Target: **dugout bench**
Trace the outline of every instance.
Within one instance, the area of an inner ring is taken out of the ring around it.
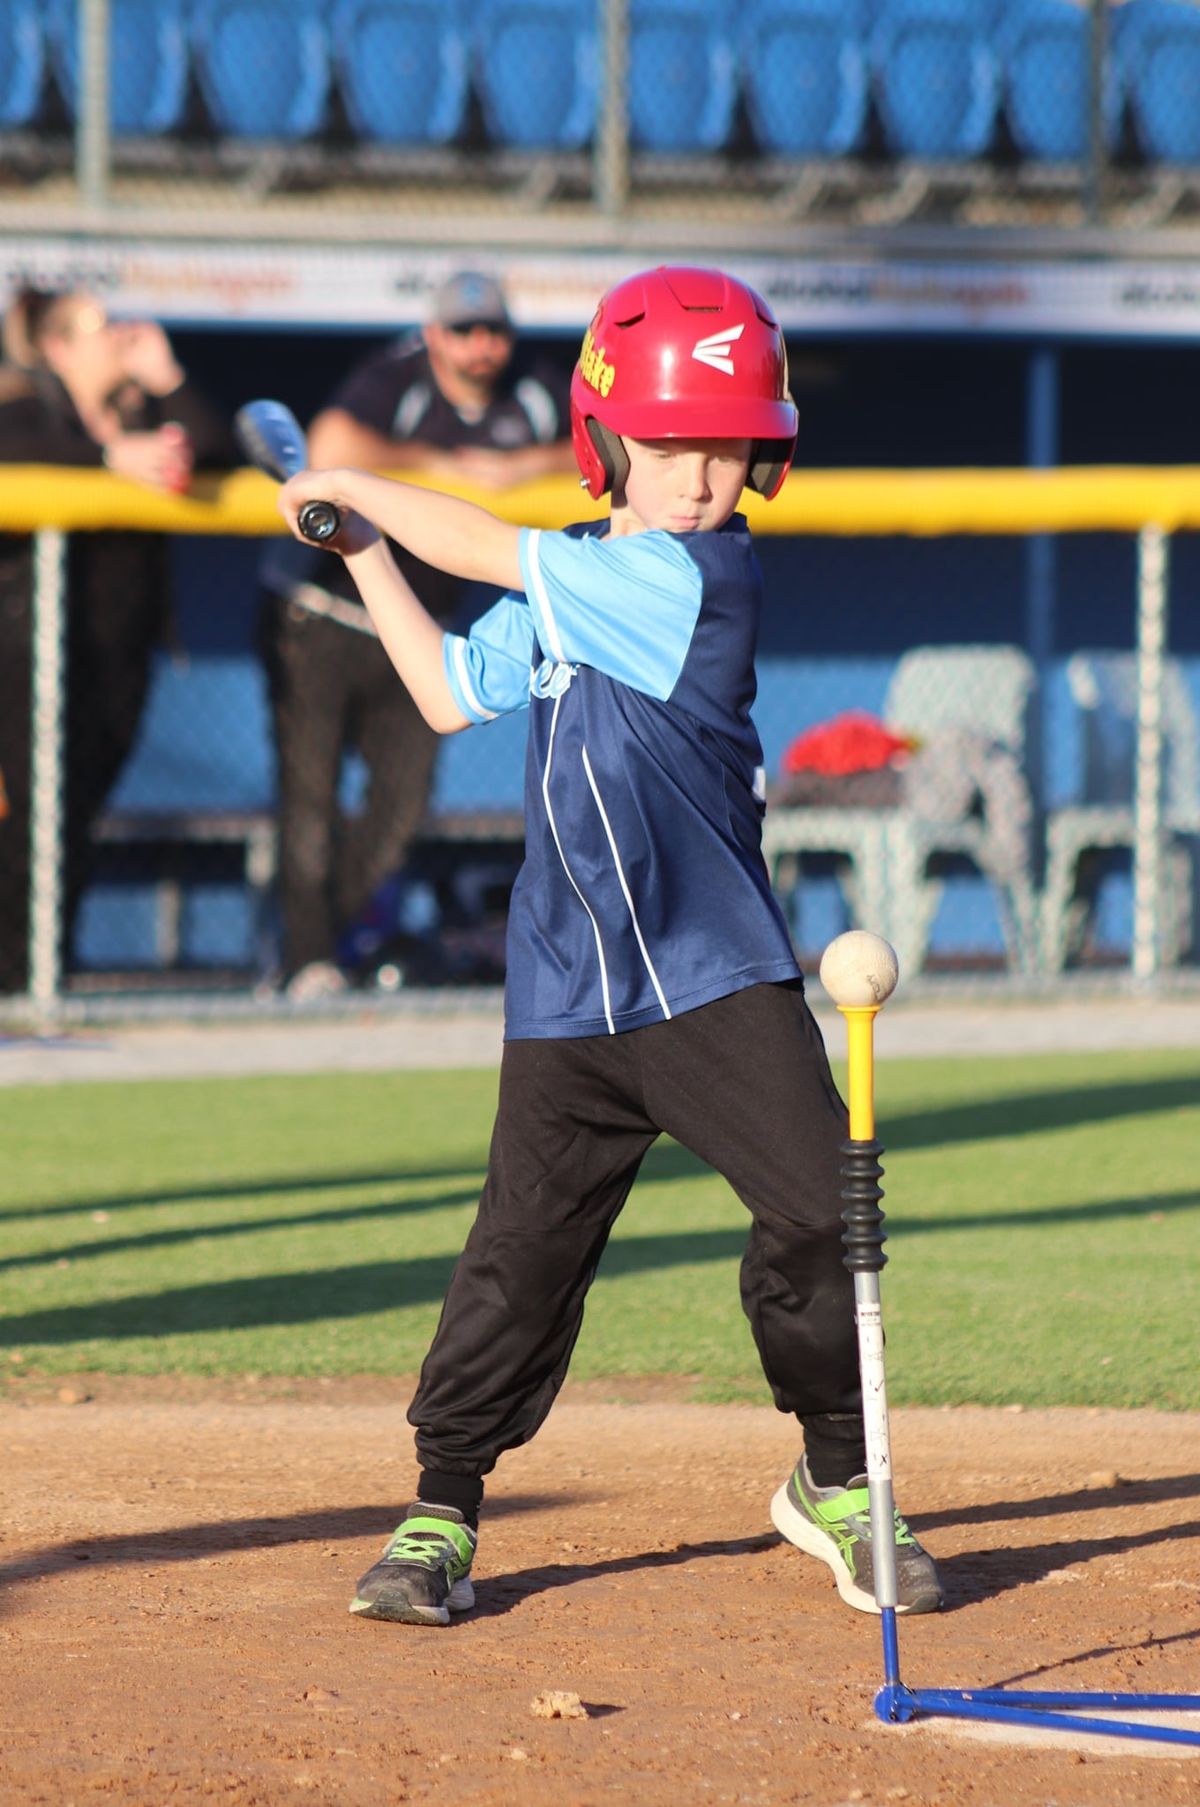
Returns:
[[[152,896],[152,943],[138,969],[172,976],[194,968],[187,954],[184,926],[188,889],[223,882],[243,886],[248,900],[249,927],[246,958],[229,963],[236,969],[262,974],[276,965],[275,889],[278,867],[278,824],[272,810],[188,809],[109,809],[93,828],[99,883],[147,888]],[[515,873],[524,845],[524,821],[519,809],[439,809],[425,818],[412,850],[439,887],[453,888],[464,912],[484,914],[490,889]]]

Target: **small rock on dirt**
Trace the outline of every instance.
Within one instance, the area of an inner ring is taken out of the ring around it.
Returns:
[[[534,1717],[549,1719],[560,1718],[588,1718],[587,1710],[577,1693],[563,1690],[550,1690],[533,1697],[530,1710]]]

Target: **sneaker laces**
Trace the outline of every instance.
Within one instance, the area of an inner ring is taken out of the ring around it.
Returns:
[[[852,1526],[856,1534],[866,1542],[871,1542],[872,1536],[869,1503],[869,1493],[866,1476],[855,1476],[842,1491],[844,1495],[859,1493],[865,1494],[866,1498],[862,1505],[857,1505],[837,1515],[840,1522]],[[897,1545],[916,1546],[916,1539],[897,1507],[893,1507],[894,1523],[894,1538]]]
[[[405,1562],[431,1569],[439,1567],[448,1552],[457,1561],[459,1554],[451,1537],[429,1529],[406,1531],[403,1523],[397,1530],[383,1558],[387,1562]]]

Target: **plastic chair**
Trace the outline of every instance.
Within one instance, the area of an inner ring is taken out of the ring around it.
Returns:
[[[1094,856],[1113,849],[1132,850],[1135,841],[1134,786],[1137,707],[1137,660],[1133,653],[1083,652],[1068,660],[1067,681],[1078,709],[1083,736],[1083,800],[1050,812],[1046,830],[1046,871],[1042,902],[1042,960],[1047,971],[1057,973],[1079,952],[1095,902],[1099,863]],[[1166,757],[1161,854],[1165,882],[1162,956],[1167,965],[1179,962],[1191,939],[1193,876],[1190,839],[1200,835],[1200,722],[1181,663],[1168,657],[1164,671],[1162,724]]]
[[[628,106],[631,145],[652,152],[684,154],[718,151],[729,141],[737,98],[737,59],[728,10],[706,0],[630,0]]]
[[[339,86],[351,125],[361,139],[392,144],[443,144],[457,137],[465,121],[469,90],[468,42],[460,9],[446,0],[339,0],[332,15],[332,36]]]
[[[859,148],[867,120],[869,89],[865,6],[842,0],[751,0],[741,41],[745,100],[756,138],[762,150],[789,157],[837,158]]]
[[[324,124],[332,77],[331,58],[322,0],[199,0],[192,21],[198,78],[208,110],[217,131],[248,139],[295,140],[314,135]]]
[[[973,814],[941,820],[908,810],[895,812],[888,831],[887,867],[893,930],[891,938],[906,971],[916,974],[923,965],[944,886],[932,867],[947,858],[967,859],[992,882],[1008,962],[1015,971],[1032,972],[1037,966],[1037,903],[1033,880],[1031,827],[1034,812],[1027,772],[1034,766],[1036,671],[1028,655],[1016,645],[961,645],[913,649],[901,659],[889,688],[886,709],[889,724],[930,744],[944,730],[986,737],[1015,763],[1014,780],[1021,794],[1013,799],[1024,814],[1025,831],[1009,836],[1009,864],[997,865],[994,838],[987,821]]]
[[[1000,62],[991,40],[993,13],[991,0],[885,0],[870,46],[879,109],[889,149],[901,155],[925,160],[960,161],[984,156],[992,143],[1000,100]]]
[[[1113,50],[1127,84],[1137,139],[1145,156],[1152,161],[1186,165],[1200,163],[1200,9],[1181,0],[1129,0],[1114,13]]]
[[[593,6],[586,0],[483,0],[477,11],[474,37],[477,84],[487,132],[496,144],[517,149],[580,149],[593,135],[597,113],[599,55]]]
[[[923,965],[944,885],[933,866],[947,858],[967,859],[992,881],[1009,964],[1019,971],[1032,971],[1037,957],[1037,913],[1029,841],[1019,836],[1019,855],[1002,869],[996,864],[989,824],[973,814],[919,815],[911,808],[780,808],[767,808],[762,847],[774,883],[783,859],[809,853],[835,853],[849,868],[843,883],[853,923],[886,935],[896,948],[903,972],[914,976]],[[959,646],[914,648],[900,659],[888,688],[883,714],[889,727],[928,743],[945,729],[983,736],[1000,746],[1016,767],[1021,804],[1031,820],[1032,801],[1024,774],[1028,765],[1036,675],[1029,657],[1017,646]]]
[[[176,130],[183,122],[188,96],[188,30],[183,0],[111,0],[109,50],[110,129],[118,136],[151,136]],[[47,15],[51,52],[58,83],[72,119],[77,115],[79,98],[79,21],[77,0],[53,0]]]
[[[41,7],[37,0],[0,0],[0,129],[7,130],[23,127],[34,121],[40,109],[46,60]]]
[[[1015,143],[1022,155],[1039,161],[1074,162],[1089,154],[1091,126],[1091,16],[1072,0],[1016,0],[997,38],[1004,69],[1005,111]],[[1118,59],[1112,54],[1106,60],[1102,99],[1103,124],[1106,143],[1113,149],[1118,135],[1123,98],[1123,84]]]

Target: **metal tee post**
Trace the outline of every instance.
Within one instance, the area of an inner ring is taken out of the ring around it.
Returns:
[[[875,1138],[873,1025],[880,1006],[838,1006],[848,1025],[850,1139],[842,1145],[842,1178],[844,1263],[853,1276],[863,1408],[876,1602],[881,1611],[886,1688],[899,1686],[898,1652],[895,1617],[897,1597],[894,1488],[892,1477],[879,1274],[886,1263],[881,1162],[882,1146]]]
[[[879,1275],[885,1263],[880,1156],[884,1150],[875,1137],[873,1021],[897,983],[898,965],[894,950],[878,936],[856,929],[831,942],[821,962],[820,978],[847,1023],[849,1076],[849,1139],[841,1146],[845,1265],[853,1273],[867,1461],[875,1600],[881,1614],[885,1682],[873,1701],[879,1719],[902,1724],[920,1716],[956,1717],[1192,1746],[1200,1745],[1200,1729],[1110,1719],[1097,1709],[1200,1711],[1200,1695],[1027,1691],[1000,1689],[913,1689],[901,1682],[897,1630],[897,1550]]]

